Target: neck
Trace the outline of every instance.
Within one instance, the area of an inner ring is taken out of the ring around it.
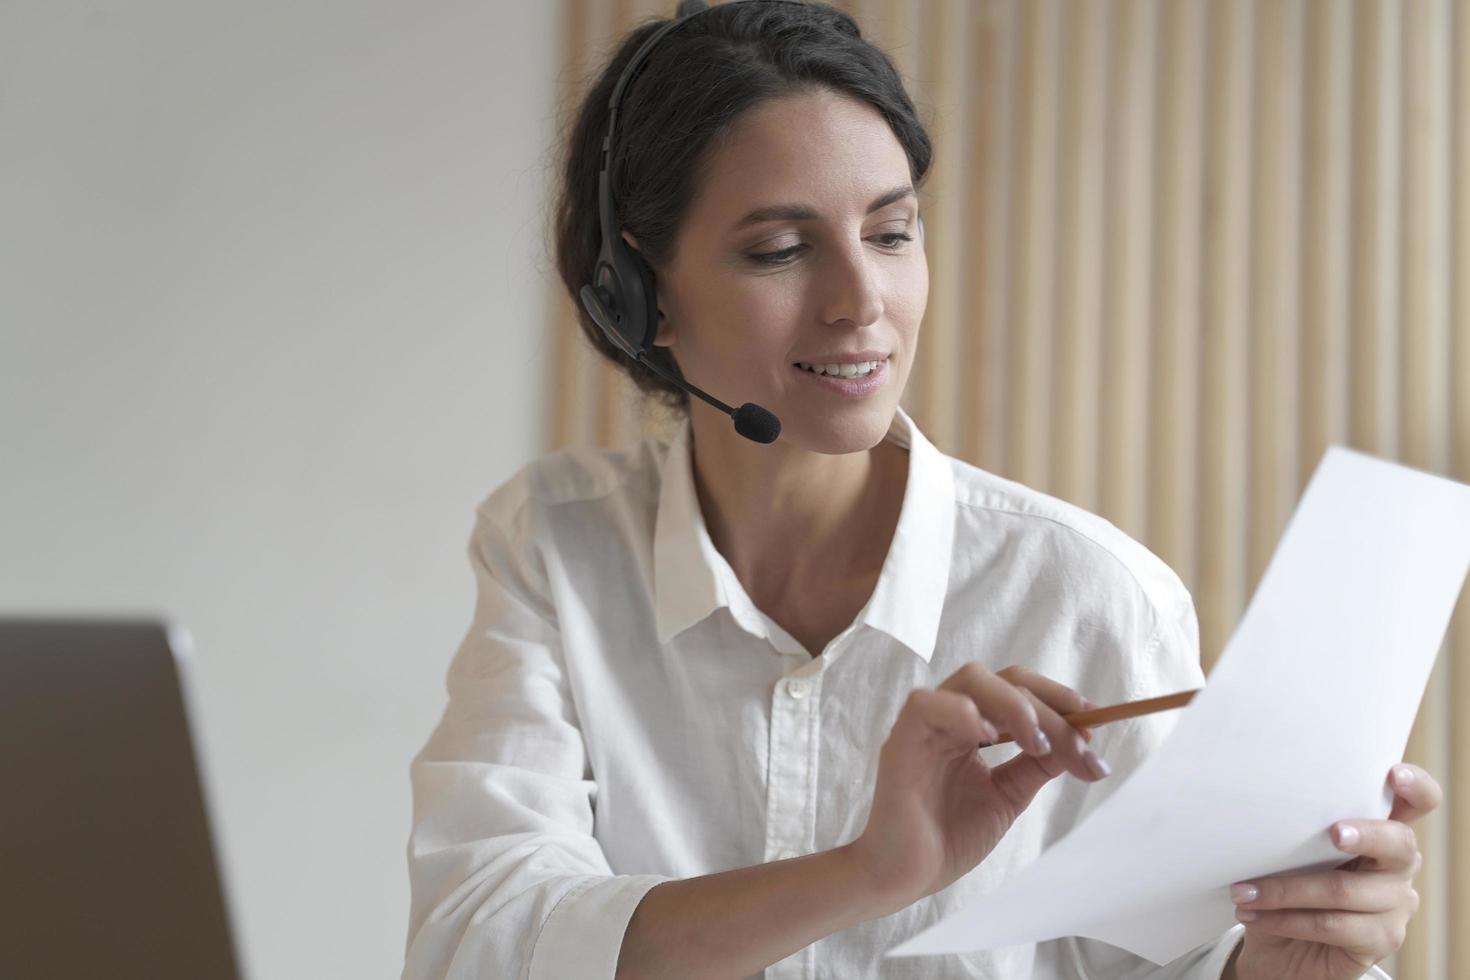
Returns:
[[[831,454],[810,451],[780,440],[770,444],[757,444],[737,434],[723,413],[695,411],[690,414],[694,484],[712,541],[750,593],[781,593],[810,572],[826,579],[860,577],[882,563],[903,496],[907,462],[902,448],[888,441],[858,452]]]

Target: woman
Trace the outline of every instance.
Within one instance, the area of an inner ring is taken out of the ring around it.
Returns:
[[[649,371],[585,315],[588,340],[683,417],[675,437],[616,450],[567,449],[530,463],[481,503],[469,551],[479,590],[474,623],[449,668],[446,714],[411,767],[416,812],[409,854],[414,901],[404,977],[939,977],[1349,980],[1397,948],[1417,900],[1409,884],[1418,854],[1404,820],[1347,822],[1362,831],[1349,871],[1271,879],[1256,906],[1269,910],[1163,968],[1096,941],[1071,938],[956,957],[881,958],[883,953],[1012,875],[1070,829],[1162,741],[1175,719],[1161,714],[1078,732],[1061,715],[1107,703],[1202,687],[1194,606],[1179,579],[1157,558],[1099,517],[939,453],[898,404],[914,362],[929,283],[915,196],[930,166],[930,143],[890,61],[830,6],[752,1],[694,15],[654,45],[620,102],[613,188],[622,236],[652,271],[658,318]],[[600,247],[598,179],[613,87],[658,20],[629,34],[582,103],[568,137],[556,222],[558,270],[574,298],[593,280]],[[768,408],[782,423],[777,442],[752,442],[664,375]],[[1439,802],[1439,786],[1419,769],[1395,817],[1411,819]],[[1020,744],[975,750],[1000,730],[1017,733]]]

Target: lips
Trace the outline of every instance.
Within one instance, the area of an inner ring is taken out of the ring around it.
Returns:
[[[848,397],[860,398],[868,395],[882,387],[886,381],[888,360],[878,360],[877,366],[866,375],[847,378],[816,373],[792,364],[793,370],[814,384],[831,392]]]

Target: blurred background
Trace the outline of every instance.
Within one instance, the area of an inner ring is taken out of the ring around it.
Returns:
[[[0,0],[0,611],[167,611],[193,631],[207,764],[246,968],[256,980],[358,980],[400,976],[408,917],[409,762],[439,717],[448,660],[467,628],[475,592],[466,554],[475,503],[541,449],[549,336],[541,225],[561,10],[551,3],[233,0]]]
[[[0,0],[0,611],[166,611],[194,632],[208,771],[246,967],[262,979],[398,976],[407,920],[408,764],[442,711],[444,670],[471,617],[473,584],[464,554],[475,503],[528,460],[559,445],[620,445],[669,426],[582,341],[547,253],[547,211],[557,129],[622,32],[674,2],[406,3]],[[1470,481],[1470,4],[1444,0],[866,0],[841,4],[899,65],[936,142],[935,166],[922,196],[932,292],[905,407],[941,450],[1101,513],[1164,557],[1196,595],[1207,673],[1230,635],[1318,458],[1334,442]],[[1470,975],[1470,763],[1470,723],[1451,709],[1470,698],[1470,600],[1463,596],[1406,754],[1446,785],[1446,806],[1416,825],[1425,860],[1409,942],[1385,967],[1399,980]]]

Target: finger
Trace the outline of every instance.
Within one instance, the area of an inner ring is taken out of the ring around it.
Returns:
[[[958,692],[923,688],[912,690],[901,712],[902,732],[901,738],[909,748],[943,756],[952,756],[964,752],[972,752],[976,740],[994,732],[994,726],[984,720],[972,699]],[[900,724],[896,722],[895,731],[900,730]]]
[[[1056,752],[1039,757],[1022,752],[1002,764],[995,766],[991,769],[993,788],[1010,803],[1014,813],[1018,814],[1029,806],[1036,793],[1045,785],[1068,770]]]
[[[1010,681],[1014,685],[1026,688],[1059,714],[1066,715],[1097,709],[1098,705],[1080,695],[1077,691],[1059,682],[1019,665],[1013,665],[996,672],[998,676]],[[1093,730],[1089,727],[1074,726],[1075,730],[1082,733],[1087,742],[1091,740]]]
[[[1334,844],[1343,852],[1372,859],[1380,869],[1400,871],[1417,871],[1421,858],[1414,829],[1404,823],[1391,820],[1363,820],[1341,821],[1333,826],[1331,833]]]
[[[1078,778],[1088,782],[1097,782],[1111,774],[1111,769],[1098,755],[1089,748],[1086,740],[1050,705],[1044,702],[1031,688],[1023,687],[1027,694],[1032,699],[1038,715],[1039,723],[1065,762],[1068,770]]]
[[[1053,747],[1041,728],[1034,703],[1023,690],[975,661],[969,661],[939,685],[939,689],[959,692],[973,698],[983,718],[1013,733],[1024,750],[1039,758],[1050,754]]]
[[[978,745],[979,748],[984,748],[1002,741],[1015,741],[1014,737],[1006,733],[1000,733]],[[1081,735],[1085,742],[1090,743],[1093,737],[1093,727],[1088,727],[1074,726],[1074,730]]]
[[[1051,678],[1019,665],[1014,665],[997,672],[998,675],[1030,690],[1056,711],[1062,714],[1070,714],[1090,710],[1097,707],[1075,690]]]
[[[1388,819],[1406,823],[1411,823],[1438,807],[1443,802],[1444,792],[1438,781],[1424,769],[1414,764],[1402,763],[1393,767],[1390,772],[1389,782],[1395,794],[1394,803]]]
[[[1072,688],[1022,666],[1016,665],[1000,671],[999,675],[1027,691],[1036,705],[1041,726],[1055,746],[1064,746],[1069,768],[1079,778],[1092,783],[1110,775],[1110,767],[1094,752],[1089,749],[1090,732],[1085,734],[1070,725],[1061,715],[1087,710],[1091,703]]]
[[[1017,671],[1025,671],[1027,677],[1024,686],[1041,696],[1062,715],[1069,715],[1098,709],[1099,705],[1083,697],[1073,689],[1040,674],[1018,667]],[[1091,742],[1093,728],[1073,725],[1074,730],[1081,734],[1085,741]]]
[[[1330,870],[1256,879],[1231,885],[1231,896],[1238,909],[1261,911],[1284,910],[1335,910],[1378,913],[1400,908],[1407,903],[1412,886],[1403,875],[1375,871]]]
[[[1246,925],[1247,932],[1308,941],[1341,948],[1356,959],[1370,965],[1387,956],[1402,945],[1402,925],[1394,926],[1397,916],[1381,913],[1367,913],[1338,910],[1283,910],[1258,912],[1241,911],[1237,914]]]

